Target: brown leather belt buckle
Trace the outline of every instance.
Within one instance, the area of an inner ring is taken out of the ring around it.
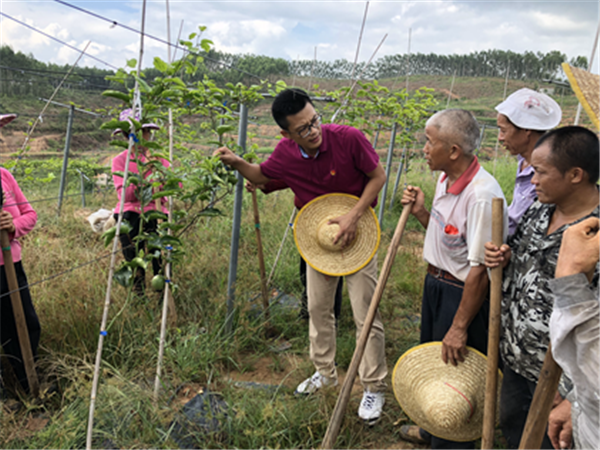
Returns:
[[[433,276],[438,279],[444,279],[452,281],[458,281],[452,274],[436,267],[430,264],[429,263],[427,271]]]

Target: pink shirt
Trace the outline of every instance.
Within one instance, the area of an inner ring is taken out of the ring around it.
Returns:
[[[295,205],[300,208],[315,198],[328,193],[346,193],[360,197],[369,179],[366,174],[375,170],[379,162],[379,157],[367,139],[361,131],[348,126],[330,124],[322,126],[323,141],[316,157],[304,158],[298,145],[293,140],[285,138],[280,141],[271,156],[260,165],[263,175],[274,180],[281,180],[289,186],[296,196]],[[372,206],[376,205],[378,199],[374,199]]]
[[[123,177],[114,174],[114,172],[124,172],[127,154],[127,149],[114,158],[112,162],[113,182],[117,193],[118,199],[117,205],[113,212],[119,214],[119,207],[123,190]],[[125,190],[125,195],[124,212],[131,211],[141,213],[141,203],[136,193],[137,188],[134,184],[130,184]],[[129,164],[129,173],[139,174],[134,152],[132,151]],[[155,201],[152,201],[144,207],[144,211],[155,210]],[[162,211],[168,213],[166,205],[167,201],[167,197],[161,197]],[[144,164],[148,159],[142,154],[137,155],[137,157]],[[164,167],[169,167],[170,165],[168,161],[162,158],[160,160]],[[144,179],[148,179],[151,174],[150,170],[144,175]]]
[[[5,200],[3,209],[12,215],[15,228],[15,232],[9,234],[13,262],[17,262],[21,260],[21,245],[18,239],[31,231],[34,227],[37,221],[37,214],[31,206],[19,187],[12,174],[4,168],[0,167],[2,187],[2,191],[5,193]],[[0,251],[0,265],[4,265],[3,255]]]

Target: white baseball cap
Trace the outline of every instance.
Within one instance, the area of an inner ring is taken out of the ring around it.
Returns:
[[[557,126],[560,122],[562,115],[561,109],[557,102],[547,95],[527,88],[522,88],[512,94],[495,108],[499,113],[504,115],[515,125],[520,128],[524,129],[540,131],[546,131],[552,129]]]

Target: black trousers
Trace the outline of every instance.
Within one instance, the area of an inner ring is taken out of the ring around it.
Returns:
[[[128,261],[132,261],[138,254],[139,250],[145,250],[147,243],[143,240],[134,240],[139,235],[141,218],[139,213],[130,211],[123,213],[123,219],[130,223],[131,229],[129,233],[122,233],[119,237],[124,257]],[[134,275],[134,290],[139,293],[143,293],[145,288],[145,270],[139,267]],[[143,224],[143,231],[147,233],[157,232],[157,220],[151,220]],[[160,274],[161,262],[160,258],[152,258],[153,275]],[[118,220],[118,214],[114,215],[115,220]]]
[[[501,385],[500,408],[500,427],[510,449],[517,449],[519,445],[530,407],[537,384],[525,378],[504,365],[502,387]],[[540,449],[554,449],[546,432],[541,445]]]
[[[437,278],[427,273],[424,286],[421,317],[421,343],[436,341],[442,341],[445,335],[450,328],[453,320],[462,298],[464,283]],[[472,321],[468,329],[467,345],[487,355],[489,301],[486,300]],[[455,442],[433,436],[421,429],[420,431],[423,438],[431,440],[431,449],[475,449],[475,441],[467,442]]]
[[[0,266],[0,342],[6,356],[11,364],[18,381],[25,392],[29,392],[29,388],[18,337],[10,295],[8,295],[9,290],[4,265]],[[33,305],[28,286],[27,278],[20,261],[14,263],[18,286],[23,289],[19,291],[26,321],[32,351],[34,359],[37,359],[37,351],[40,339],[41,328],[39,320]],[[2,367],[0,364],[0,376],[2,373]]]
[[[300,256],[300,278],[304,289],[301,300],[301,316],[307,319],[309,315],[307,305],[306,275],[306,270],[307,264],[305,260]],[[339,281],[336,290],[334,304],[334,313],[336,321],[340,318],[342,301],[343,281],[343,277],[339,277]]]

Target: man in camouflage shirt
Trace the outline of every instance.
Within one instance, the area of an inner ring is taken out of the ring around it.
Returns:
[[[597,185],[599,170],[598,136],[585,128],[572,126],[554,130],[544,135],[538,142],[532,156],[532,163],[535,173],[532,179],[538,198],[523,216],[514,235],[509,238],[508,243],[498,248],[490,242],[486,243],[486,265],[490,268],[502,264],[504,272],[500,346],[500,352],[504,366],[504,373],[500,403],[500,426],[510,448],[518,448],[533,395],[549,343],[549,321],[552,311],[553,299],[548,281],[553,279],[563,232],[570,226],[592,216],[599,217],[599,198]],[[571,388],[569,380],[563,375],[555,401],[555,406],[559,406]],[[546,435],[541,448],[554,448]],[[597,287],[599,275],[597,266],[592,283]]]

